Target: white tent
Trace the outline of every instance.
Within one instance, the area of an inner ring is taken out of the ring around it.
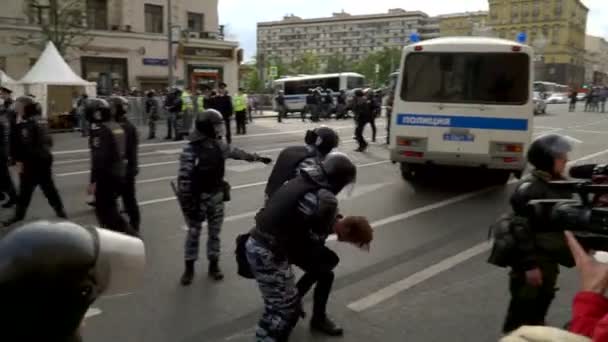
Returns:
[[[13,95],[16,96],[21,96],[23,93],[23,87],[14,80],[9,76],[2,70],[0,70],[0,86],[5,87],[13,91]]]
[[[75,96],[80,94],[85,93],[92,97],[96,96],[96,83],[92,83],[82,79],[74,72],[61,56],[52,42],[48,42],[45,49],[35,64],[31,69],[19,82],[23,86],[26,93],[34,95],[41,105],[43,112],[43,118],[52,119],[56,116],[69,112],[72,106],[72,102]]]

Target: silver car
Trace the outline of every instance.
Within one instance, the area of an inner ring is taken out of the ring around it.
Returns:
[[[542,114],[546,114],[547,102],[539,96],[535,95],[533,98],[534,106],[534,115]]]

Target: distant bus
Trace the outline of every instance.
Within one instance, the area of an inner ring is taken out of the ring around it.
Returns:
[[[284,93],[288,112],[300,112],[304,110],[306,103],[306,97],[309,93],[309,89],[320,87],[324,90],[329,89],[336,95],[341,90],[349,91],[355,89],[364,87],[366,82],[364,75],[348,72],[343,73],[329,74],[321,74],[284,78],[273,81],[273,87],[276,94],[281,89]]]
[[[535,81],[533,85],[534,87],[534,93],[545,93],[548,97],[555,94],[567,95],[569,91],[569,87],[566,85],[559,84],[552,82]]]
[[[489,173],[496,182],[506,183],[512,173],[520,177],[526,166],[526,152],[531,142],[533,129],[533,51],[531,47],[508,40],[482,37],[451,37],[427,40],[407,46],[404,50],[390,126],[390,143],[391,161],[400,164],[403,178],[408,181],[415,181],[430,167],[452,166],[478,168]]]
[[[389,76],[388,85],[387,85],[389,89],[395,89],[399,78],[400,73],[398,70],[397,72],[391,73]]]

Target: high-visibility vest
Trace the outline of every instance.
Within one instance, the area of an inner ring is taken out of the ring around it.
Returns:
[[[206,108],[204,107],[205,97],[203,95],[199,95],[197,98],[197,109],[199,112],[203,112]]]
[[[187,91],[183,91],[181,96],[182,104],[182,112],[193,111],[194,109],[194,107],[191,96]]]
[[[243,94],[239,95],[235,95],[233,98],[233,103],[234,111],[236,112],[245,111],[247,108],[247,96]]]

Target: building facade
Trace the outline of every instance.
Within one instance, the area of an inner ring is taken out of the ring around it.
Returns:
[[[490,24],[500,37],[515,40],[518,33],[525,32],[528,38],[528,43],[534,47],[537,56],[535,76],[538,81],[547,81],[574,86],[579,86],[584,82],[585,74],[585,58],[584,54],[588,8],[579,0],[489,0],[490,10]]]
[[[604,85],[608,85],[608,43],[605,38],[587,35],[586,38],[585,61],[585,84]]]
[[[471,12],[448,14],[439,16],[440,34],[442,37],[457,36],[474,36],[481,35],[488,29],[488,12],[484,11],[477,12]]]
[[[415,11],[406,11],[402,9],[391,9],[388,13],[367,15],[351,15],[345,12],[334,13],[332,17],[312,19],[303,19],[293,15],[284,17],[281,21],[257,23],[257,47],[258,55],[266,59],[278,58],[285,63],[292,63],[301,53],[308,52],[313,53],[321,57],[326,57],[336,54],[340,54],[353,61],[360,60],[370,53],[388,48],[399,48],[407,44],[412,33],[419,33],[422,39],[434,38],[439,36],[439,24],[437,19],[429,17],[426,13]]]
[[[168,0],[83,0],[84,14],[82,26],[87,28],[82,49],[69,49],[64,56],[72,68],[85,79],[98,83],[98,92],[103,95],[118,89],[124,90],[135,87],[142,90],[166,88],[169,84],[168,45]],[[238,79],[238,67],[242,53],[235,42],[225,41],[218,20],[218,0],[172,0],[171,17],[174,39],[173,51],[175,56],[174,69],[174,83],[194,88],[200,84],[214,85],[221,81],[227,82],[231,90],[236,90]],[[8,6],[3,5],[3,12],[0,18],[0,68],[16,79],[22,78],[42,51],[29,46],[16,46],[11,38],[15,35],[39,34],[41,20],[49,20],[44,8],[32,8],[30,1],[11,1]]]

